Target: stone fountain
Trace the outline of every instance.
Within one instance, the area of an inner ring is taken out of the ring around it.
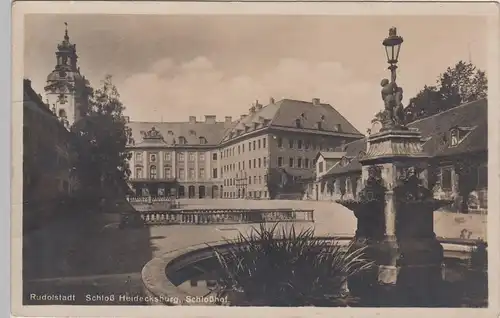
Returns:
[[[452,203],[452,201],[434,199],[431,191],[427,188],[428,156],[423,150],[422,136],[419,131],[408,129],[404,124],[404,114],[401,102],[402,98],[402,89],[396,83],[397,55],[388,57],[392,80],[382,79],[382,97],[386,106],[379,119],[375,120],[381,128],[377,131],[373,130],[367,139],[368,147],[365,155],[359,159],[362,166],[362,180],[363,186],[356,199],[342,200],[336,201],[354,212],[357,219],[357,228],[354,241],[357,247],[366,247],[367,256],[377,264],[375,273],[369,273],[350,282],[350,288],[353,294],[370,297],[376,294],[388,304],[394,303],[412,305],[427,304],[432,300],[440,285],[442,278],[443,249],[436,237],[433,226],[433,213],[438,209]],[[389,38],[383,41],[385,46],[394,46],[402,43],[402,38],[397,36],[396,29],[392,28],[389,32]],[[396,50],[392,49],[387,52],[399,52],[399,46]]]

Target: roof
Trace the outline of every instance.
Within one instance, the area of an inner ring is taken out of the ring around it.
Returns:
[[[425,152],[433,157],[448,156],[483,151],[488,149],[487,135],[488,137],[487,122],[487,99],[482,99],[474,102],[464,104],[434,115],[413,122],[406,125],[410,128],[414,128],[420,131],[425,142],[423,147]],[[361,165],[357,159],[359,153],[367,150],[366,137],[352,142],[345,145],[346,157],[351,161],[343,167],[340,163],[332,167],[323,177],[348,173],[361,170]],[[451,146],[450,130],[457,127],[464,127],[472,130],[457,146]]]
[[[317,160],[319,156],[321,156],[326,159],[340,159],[347,154],[345,153],[347,152],[329,152],[321,151],[317,154],[316,158]]]
[[[318,131],[317,123],[321,121],[321,131],[326,132],[344,134],[350,134],[358,136],[362,135],[354,126],[329,104],[308,102],[290,99],[283,99],[276,102],[272,101],[267,105],[261,105],[257,103],[245,114],[237,121],[233,127],[225,133],[224,141],[249,132],[268,127],[273,128],[291,128]],[[297,119],[300,123],[300,127],[297,127]]]
[[[185,137],[187,145],[214,146],[219,144],[223,136],[228,124],[221,122],[208,123],[204,122],[198,122],[194,123],[186,122],[135,122],[131,121],[127,125],[132,131],[132,137],[135,143],[129,147],[144,147],[169,146],[180,145],[179,137]],[[164,139],[144,139],[144,133],[150,132],[154,128]],[[200,142],[200,138],[205,139],[206,143]]]

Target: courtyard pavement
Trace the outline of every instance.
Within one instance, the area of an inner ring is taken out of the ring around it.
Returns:
[[[41,229],[25,235],[23,245],[23,274],[24,298],[29,299],[31,293],[64,292],[77,294],[77,304],[100,304],[100,301],[86,301],[84,296],[95,293],[142,295],[143,291],[140,275],[143,266],[150,260],[167,252],[206,242],[213,242],[233,237],[240,231],[247,232],[252,225],[176,225],[154,226],[137,229],[118,229],[109,217],[95,214],[69,219],[60,220]],[[181,203],[190,208],[266,208],[291,207],[315,210],[314,215],[315,223],[307,222],[295,223],[298,228],[314,226],[316,235],[353,235],[356,227],[356,219],[351,211],[333,202],[245,200],[206,200],[181,200]],[[467,226],[478,235],[486,225],[481,222],[471,222],[467,220],[458,222],[448,220],[443,214],[435,217],[438,224],[436,231],[438,236],[459,237],[462,227]]]

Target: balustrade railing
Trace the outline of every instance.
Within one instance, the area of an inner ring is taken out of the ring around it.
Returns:
[[[250,223],[275,222],[279,221],[284,222],[314,222],[314,217],[313,210],[286,209],[184,209],[181,211],[144,211],[140,212],[141,216],[145,223],[150,225],[177,224],[227,224]]]

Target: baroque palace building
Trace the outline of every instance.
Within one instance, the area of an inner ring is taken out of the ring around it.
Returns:
[[[187,122],[129,122],[133,137],[128,149],[132,152],[130,184],[138,196],[170,196],[194,198],[210,197],[215,198],[269,198],[266,180],[269,169],[277,168],[287,174],[297,178],[307,179],[313,176],[317,151],[332,150],[345,144],[364,137],[361,133],[330,105],[323,103],[316,98],[309,102],[286,99],[276,101],[271,98],[268,104],[264,106],[258,102],[254,103],[246,114],[241,115],[236,121],[227,116],[223,122],[216,121],[216,116],[206,115],[203,121],[197,121],[195,116],[191,116]]]
[[[417,129],[423,134],[423,149],[429,156],[427,172],[422,171],[426,176],[427,186],[432,189],[436,198],[445,199],[452,199],[456,202],[451,209],[458,211],[464,211],[462,204],[465,195],[467,205],[465,209],[473,212],[486,213],[487,209],[488,169],[488,120],[487,99],[474,101],[408,124],[409,129]],[[367,152],[367,139],[363,138],[347,144],[342,151],[332,152],[319,152],[317,156],[316,178],[314,182],[310,182],[306,192],[305,198],[315,200],[334,200],[344,198],[356,199],[358,194],[362,187],[361,180],[361,163],[357,160]]]

